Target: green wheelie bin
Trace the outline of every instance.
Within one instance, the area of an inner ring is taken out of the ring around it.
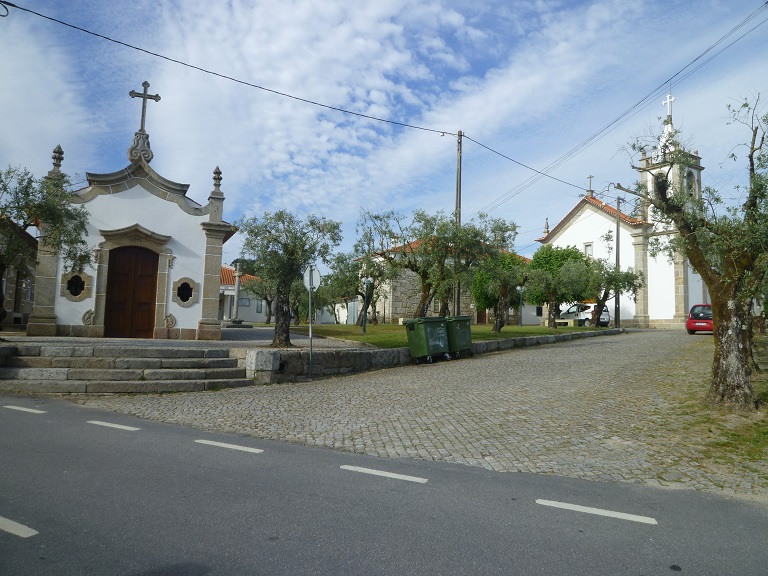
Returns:
[[[449,354],[455,358],[459,358],[463,354],[469,356],[473,355],[471,348],[472,338],[471,340],[470,316],[455,316],[446,318],[446,325],[448,338]]]
[[[417,364],[423,361],[430,363],[439,358],[450,359],[446,319],[442,317],[427,317],[402,321],[406,329],[411,356]]]

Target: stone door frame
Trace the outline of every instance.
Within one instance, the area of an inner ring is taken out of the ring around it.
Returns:
[[[147,249],[158,254],[157,287],[156,291],[154,325],[153,330],[155,334],[166,326],[166,318],[168,307],[168,299],[169,273],[174,257],[171,250],[166,246],[172,236],[162,235],[151,231],[138,224],[115,230],[100,230],[100,234],[104,239],[94,251],[94,257],[96,268],[96,290],[94,316],[92,322],[99,338],[104,336],[108,270],[110,250],[127,247],[135,247]]]

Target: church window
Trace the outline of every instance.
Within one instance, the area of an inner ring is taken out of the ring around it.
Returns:
[[[667,194],[668,184],[666,175],[662,173],[658,173],[654,175],[654,195],[658,198],[662,193],[665,198]]]
[[[188,282],[182,282],[177,289],[177,295],[180,301],[186,303],[192,298],[193,290],[191,286]]]
[[[74,275],[66,282],[67,290],[72,296],[76,297],[80,295],[84,291],[85,287],[85,283],[81,275]]]
[[[80,302],[92,297],[93,277],[82,271],[72,271],[61,276],[60,283],[60,295],[72,302]],[[33,288],[32,280],[35,276],[32,276],[27,283],[29,292],[32,292]]]
[[[182,307],[189,308],[199,301],[199,284],[190,278],[184,277],[178,279],[173,283],[172,294],[172,298],[175,303]]]

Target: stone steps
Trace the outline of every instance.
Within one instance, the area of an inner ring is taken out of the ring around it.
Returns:
[[[23,343],[14,346],[4,359],[0,372],[0,391],[62,393],[143,393],[181,391],[200,391],[253,385],[253,379],[246,378],[246,369],[239,365],[238,359],[229,357],[230,351],[226,348],[214,348],[136,345],[116,346],[112,344],[48,344]]]

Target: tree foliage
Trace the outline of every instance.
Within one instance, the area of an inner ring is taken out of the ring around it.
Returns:
[[[504,325],[509,323],[508,312],[511,307],[517,307],[520,314],[519,296],[518,287],[524,286],[527,275],[527,264],[525,260],[513,253],[502,251],[490,255],[479,263],[475,271],[471,287],[473,300],[478,309],[493,309],[495,318],[493,332],[500,332]]]
[[[333,248],[341,242],[341,223],[311,214],[302,220],[283,209],[274,213],[267,212],[261,217],[242,218],[236,224],[244,235],[243,254],[254,261],[254,275],[274,283],[276,292],[275,299],[275,333],[272,344],[273,347],[291,346],[290,337],[291,303],[291,288],[294,282],[301,279],[304,271],[310,264],[319,260],[327,264]]]
[[[548,304],[548,327],[556,328],[555,320],[561,304],[585,299],[588,292],[590,271],[588,262],[580,250],[572,246],[563,248],[550,245],[544,245],[535,252],[531,260],[526,288],[526,299],[533,304],[540,305]]]
[[[600,315],[607,301],[621,295],[629,296],[636,300],[637,293],[644,284],[644,277],[642,273],[631,268],[623,269],[610,259],[612,249],[613,232],[609,232],[602,238],[608,245],[608,258],[590,260],[590,273],[587,291],[587,298],[597,301],[593,310],[592,325],[597,326]]]
[[[378,214],[364,211],[357,229],[367,235],[366,244],[375,260],[385,263],[389,268],[388,275],[393,276],[403,270],[409,270],[416,275],[420,284],[420,299],[413,312],[413,317],[424,317],[435,298],[441,303],[441,315],[447,312],[455,286],[460,282],[469,287],[476,265],[491,253],[504,248],[511,248],[516,232],[516,225],[500,219],[490,219],[481,214],[479,220],[459,225],[454,216],[447,216],[442,211],[432,215],[419,209],[409,218],[391,211]]]
[[[85,208],[71,203],[75,195],[69,188],[68,176],[58,171],[54,171],[44,178],[38,179],[25,169],[10,167],[0,174],[0,275],[13,268],[22,276],[27,274],[29,265],[37,259],[37,245],[27,230],[39,231],[39,242],[41,246],[56,252],[63,258],[65,266],[70,270],[80,271],[90,263],[90,252],[85,240],[87,232],[88,213]],[[2,307],[4,296],[0,286],[0,321],[7,313]]]

